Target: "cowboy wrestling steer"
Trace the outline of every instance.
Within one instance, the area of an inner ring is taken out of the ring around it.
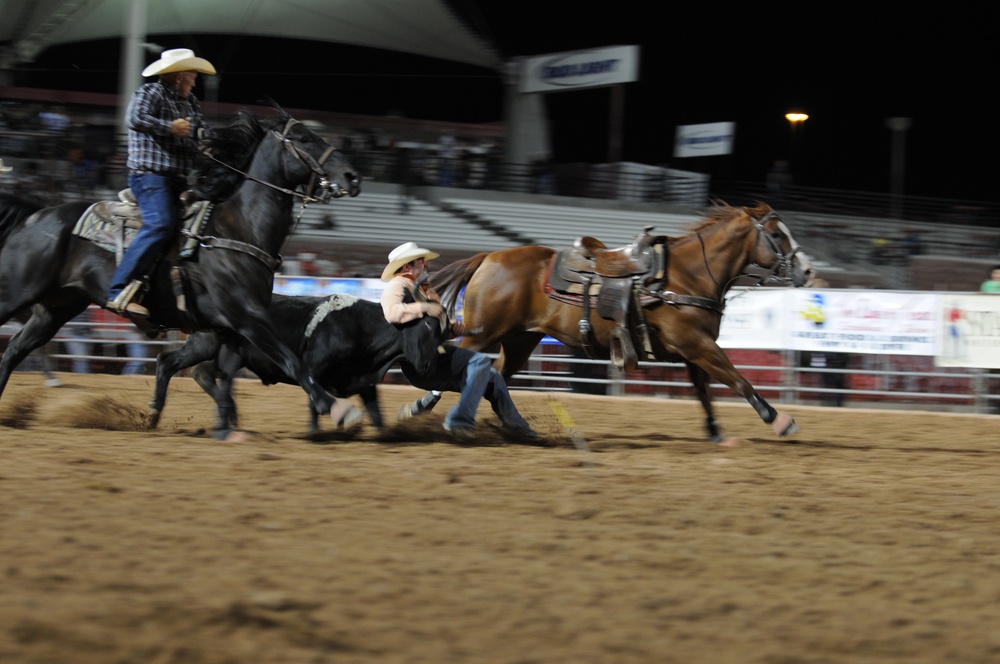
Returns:
[[[289,296],[274,294],[268,311],[276,337],[291,348],[323,388],[339,398],[360,395],[372,424],[381,429],[383,425],[375,386],[395,363],[402,362],[418,374],[427,374],[436,368],[439,347],[448,332],[437,318],[426,317],[396,327],[385,320],[380,304],[341,293],[327,297]],[[198,332],[189,336],[185,344],[176,350],[161,353],[157,360],[155,396],[150,405],[153,427],[157,424],[165,403],[167,387],[171,377],[180,370],[201,363],[192,374],[198,383],[217,403],[219,416],[215,436],[223,439],[237,424],[237,412],[231,395],[232,379],[241,366],[249,369],[266,385],[296,383],[254,348],[244,357],[225,350],[223,339],[215,332]],[[319,431],[318,416],[311,411],[309,429],[313,432]],[[344,426],[357,422],[355,417]]]

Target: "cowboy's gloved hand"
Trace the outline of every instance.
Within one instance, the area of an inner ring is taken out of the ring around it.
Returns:
[[[421,303],[424,313],[430,316],[440,318],[444,313],[444,309],[440,303],[431,301]]]
[[[464,335],[466,329],[463,323],[453,319],[450,322],[450,332],[452,337],[459,337]]]

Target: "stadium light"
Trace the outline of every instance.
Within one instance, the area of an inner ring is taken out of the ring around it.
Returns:
[[[806,114],[798,111],[793,111],[785,114],[785,118],[790,122],[790,137],[788,163],[789,163],[789,172],[791,172],[794,159],[796,127],[806,121],[810,117]]]

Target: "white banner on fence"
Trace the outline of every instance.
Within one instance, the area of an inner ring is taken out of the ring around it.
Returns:
[[[724,348],[779,350],[788,348],[788,339],[785,331],[788,327],[788,316],[789,310],[788,291],[781,289],[764,289],[755,291],[736,290],[729,293],[718,340],[719,345]]]
[[[798,350],[934,356],[936,349],[938,295],[881,291],[796,289],[789,291],[793,298],[790,332],[790,347]]]
[[[952,295],[943,295],[938,323],[941,342],[940,350],[935,359],[935,365],[943,367],[987,368],[1000,369],[1000,296],[994,294]]]

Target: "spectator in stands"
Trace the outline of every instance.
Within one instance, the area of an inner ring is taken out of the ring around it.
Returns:
[[[788,188],[792,185],[792,177],[789,167],[788,161],[782,160],[776,160],[768,172],[766,178],[766,185],[772,204],[780,203],[783,200]]]
[[[455,138],[449,134],[444,134],[439,138],[438,157],[439,166],[438,181],[438,185],[442,187],[450,187],[455,186],[457,154],[455,142]]]
[[[64,342],[67,354],[75,356],[72,361],[72,369],[74,373],[90,373],[90,361],[84,357],[92,354],[92,343],[84,340],[91,338],[91,330],[90,309],[88,308],[72,319],[65,329],[66,334],[72,339]]]
[[[1000,265],[996,265],[991,268],[989,275],[989,279],[985,281],[981,284],[980,291],[990,293],[1000,293]]]
[[[914,230],[908,230],[902,243],[905,250],[906,255],[910,257],[924,254],[923,253],[923,241],[918,231]]]
[[[13,178],[9,174],[13,172],[13,167],[5,165],[3,159],[0,159],[0,191],[8,191],[13,189]]]
[[[197,143],[208,130],[197,97],[191,92],[199,73],[215,74],[216,70],[210,62],[197,56],[190,49],[171,49],[163,52],[161,58],[142,71],[144,77],[156,76],[157,80],[145,83],[132,95],[127,112],[129,185],[143,214],[143,225],[128,248],[111,280],[106,307],[121,315],[147,318],[150,311],[138,302],[142,295],[143,280],[164,247],[175,234],[179,223],[176,205],[180,195],[187,186],[186,178],[197,152]]]
[[[555,183],[554,168],[551,156],[547,155],[542,155],[532,161],[531,167],[533,186],[533,193],[546,195],[555,194]]]
[[[445,415],[444,428],[457,439],[469,441],[475,438],[475,418],[480,400],[485,398],[499,418],[504,430],[520,438],[533,440],[538,436],[520,414],[510,397],[504,378],[492,365],[492,360],[488,355],[448,344],[444,348],[437,369],[433,375],[424,376],[422,386],[434,385],[433,390],[415,404],[406,405],[401,415],[404,419],[434,406],[442,391],[460,392],[459,402]],[[413,293],[418,279],[426,270],[427,261],[439,257],[438,253],[420,247],[411,241],[394,248],[389,255],[389,261],[382,273],[381,280],[387,283],[380,300],[385,317],[390,323],[398,324],[417,319],[425,315],[440,317],[445,314],[438,295],[427,282],[419,287],[429,301],[403,302],[407,293]],[[451,320],[452,334],[458,336],[464,333],[464,327],[459,321]]]
[[[142,360],[147,357],[146,352],[146,345],[142,342],[143,338],[138,331],[133,328],[122,331],[122,336],[125,340],[125,347],[127,356],[132,359],[124,364],[121,375],[141,375],[145,373],[146,369],[146,363]]]
[[[831,390],[845,390],[847,386],[846,374],[833,371],[846,369],[848,365],[848,354],[836,352],[811,352],[809,356],[809,366],[818,370],[822,387]],[[825,392],[820,395],[820,403],[825,406],[843,407],[847,396],[842,392]]]

